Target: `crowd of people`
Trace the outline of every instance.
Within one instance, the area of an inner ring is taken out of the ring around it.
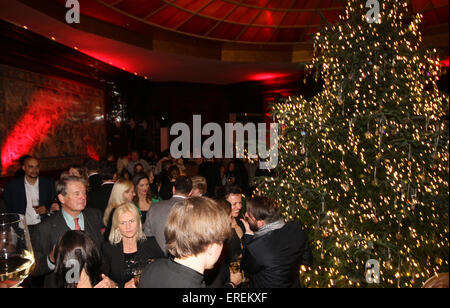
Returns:
[[[283,219],[278,204],[264,196],[250,198],[251,188],[249,184],[257,170],[250,164],[237,160],[219,161],[174,159],[166,152],[159,159],[152,150],[142,153],[134,151],[129,155],[116,158],[110,154],[102,163],[91,159],[82,166],[74,166],[63,172],[55,182],[39,175],[39,160],[27,155],[22,161],[22,173],[6,184],[2,195],[7,212],[25,215],[30,232],[36,264],[28,283],[30,287],[160,288],[186,288],[190,287],[235,288],[249,287],[256,288],[300,287],[299,270],[301,265],[312,265],[312,256],[307,237],[299,222],[288,222]]]

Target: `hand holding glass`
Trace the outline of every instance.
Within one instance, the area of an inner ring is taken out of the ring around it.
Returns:
[[[35,262],[29,232],[23,215],[17,214],[0,214],[0,288],[6,288],[17,287],[29,275],[33,268]]]

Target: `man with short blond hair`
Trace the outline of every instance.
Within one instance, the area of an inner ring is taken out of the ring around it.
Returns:
[[[171,209],[165,228],[166,245],[173,259],[158,259],[144,269],[140,279],[140,287],[147,288],[200,288],[205,287],[203,274],[205,270],[213,268],[221,253],[223,246],[223,241],[231,236],[231,229],[228,213],[213,200],[205,197],[194,197],[177,202]]]

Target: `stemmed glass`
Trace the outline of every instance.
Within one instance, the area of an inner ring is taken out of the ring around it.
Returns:
[[[0,214],[0,288],[10,288],[19,286],[28,276],[33,269],[35,261],[28,229],[24,216],[19,214]]]
[[[145,262],[139,261],[135,262],[135,266],[132,272],[134,276],[135,282],[136,287],[138,287],[140,282],[140,278],[143,271],[146,266],[151,263],[154,262],[155,259],[148,259],[147,262]]]
[[[248,282],[248,280],[244,272],[241,268],[241,263],[242,255],[238,255],[234,261],[230,262],[230,270],[234,273],[241,272],[242,276],[242,280],[241,284],[244,284]]]

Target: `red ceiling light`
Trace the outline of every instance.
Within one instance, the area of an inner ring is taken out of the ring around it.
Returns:
[[[259,74],[254,74],[250,76],[249,75],[249,80],[254,81],[264,81],[279,78],[284,76],[287,74],[275,73],[257,73]]]

